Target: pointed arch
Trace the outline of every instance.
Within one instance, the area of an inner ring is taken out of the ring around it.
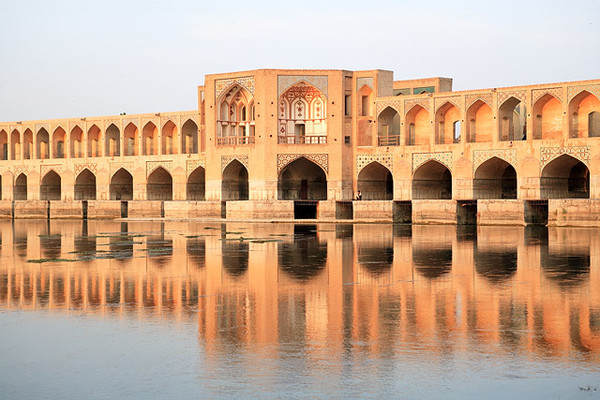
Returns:
[[[142,130],[142,155],[158,155],[158,129],[153,122],[149,121],[144,126]]]
[[[135,156],[139,155],[138,127],[132,121],[124,128],[124,156]]]
[[[61,178],[59,174],[53,170],[50,170],[42,179],[40,187],[40,200],[61,200]]]
[[[43,127],[37,132],[36,139],[36,159],[49,159],[49,146],[50,142],[49,135],[48,131]]]
[[[119,129],[116,125],[111,123],[108,127],[105,132],[105,155],[109,157],[116,157],[121,155],[121,133]]]
[[[27,200],[27,193],[28,189],[27,176],[23,172],[16,177],[13,189],[13,200]]]
[[[590,186],[589,169],[585,164],[576,158],[566,154],[563,154],[551,161],[543,168],[540,180],[540,196],[544,199],[571,198],[589,198],[590,194]]]
[[[325,172],[318,164],[304,157],[300,157],[287,165],[280,171],[278,178],[278,200],[327,200],[327,180]]]
[[[305,143],[316,144],[326,144],[327,132],[327,98],[325,94],[315,86],[304,81],[299,81],[288,88],[279,96],[278,131],[279,143],[296,144],[301,144]]]
[[[101,157],[101,132],[99,127],[95,123],[88,129],[87,138],[87,157]]]
[[[365,84],[364,83],[358,91],[359,106],[358,111],[358,116],[372,116],[372,105],[371,107],[372,102],[373,92],[372,88]]]
[[[205,200],[205,169],[202,167],[198,167],[190,174],[187,180],[186,189],[186,200],[201,201]]]
[[[431,129],[430,128],[431,124],[430,120],[429,111],[428,111],[420,105],[415,105],[406,113],[406,120],[405,133],[406,137],[405,141],[406,145],[418,145],[429,144],[430,142]]]
[[[192,119],[188,119],[182,126],[181,144],[182,154],[194,154],[198,153],[198,126]]]
[[[146,188],[147,196],[147,200],[158,200],[169,201],[173,199],[172,178],[170,173],[162,167],[158,167],[148,176]]]
[[[526,139],[527,128],[526,123],[526,108],[523,102],[514,96],[512,96],[505,100],[499,108],[499,133],[498,141],[505,141],[522,140]]]
[[[162,128],[161,142],[161,153],[166,155],[177,154],[178,150],[177,149],[177,127],[173,121],[169,120],[164,124]]]
[[[399,112],[394,108],[388,105],[378,116],[377,122],[378,130],[378,144],[381,146],[400,145],[400,117]]]
[[[18,160],[22,159],[22,155],[21,136],[20,132],[16,129],[14,129],[11,133],[11,154],[10,156],[12,160]]]
[[[111,179],[109,190],[111,200],[133,200],[133,177],[131,173],[124,168],[120,168],[117,172],[114,173]]]
[[[452,199],[452,175],[449,169],[441,163],[435,160],[429,160],[416,169],[413,174],[412,185],[412,199]]]
[[[28,128],[24,131],[23,136],[23,159],[32,159],[34,155],[32,154],[34,150],[33,145],[33,132]]]
[[[484,142],[492,142],[493,136],[493,119],[492,110],[489,104],[478,98],[468,109],[466,115],[466,138],[467,142],[475,142],[479,143]]]
[[[563,131],[563,117],[562,104],[557,98],[550,94],[547,93],[538,99],[533,106],[533,139],[561,139]]]
[[[508,162],[497,157],[492,157],[481,164],[475,171],[473,182],[473,198],[478,199],[517,199],[517,176],[515,168]]]
[[[0,159],[3,160],[8,160],[9,155],[8,140],[8,134],[6,130],[2,129],[1,131],[0,129]]]
[[[83,157],[83,131],[77,124],[70,130],[70,158],[78,158]]]
[[[51,157],[54,158],[65,158],[65,146],[66,132],[60,125],[53,131],[52,137],[51,144],[52,142]]]
[[[85,168],[81,172],[77,177],[75,181],[74,192],[74,200],[96,200],[96,177],[89,169]]]
[[[391,171],[386,167],[376,161],[373,161],[362,169],[358,174],[357,183],[357,189],[361,192],[363,200],[389,200],[393,199],[393,177]]]
[[[461,113],[459,108],[451,101],[447,101],[440,107],[439,107],[435,115],[435,144],[442,144],[457,143],[460,139],[460,131],[457,138],[455,134],[456,123],[461,121]]]
[[[250,136],[250,123],[248,110],[253,98],[252,93],[238,83],[234,83],[226,90],[222,91],[216,102],[219,105],[217,123],[218,130],[217,137],[239,137]],[[238,143],[234,140],[234,144]]]
[[[580,93],[573,97],[568,106],[569,112],[569,134],[571,138],[588,137],[600,137],[600,126],[596,126],[593,121],[590,130],[590,114],[600,112],[600,100],[593,94],[583,89]],[[592,119],[595,117],[592,114]]]
[[[221,194],[221,198],[223,201],[232,200],[249,200],[249,191],[248,170],[242,163],[235,159],[227,165],[222,174]]]

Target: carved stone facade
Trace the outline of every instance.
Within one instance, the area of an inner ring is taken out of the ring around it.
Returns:
[[[296,160],[300,158],[305,158],[316,163],[318,165],[327,173],[329,170],[329,158],[328,154],[277,154],[277,172],[280,173],[287,165]]]
[[[372,155],[358,155],[356,158],[356,171],[358,175],[362,169],[368,165],[373,162],[377,162],[384,166],[390,170],[390,172],[393,171],[393,154],[374,154]]]
[[[453,156],[452,152],[443,152],[439,153],[412,153],[412,172],[416,171],[422,165],[431,160],[437,161],[444,165],[450,170],[452,170],[453,162]]]

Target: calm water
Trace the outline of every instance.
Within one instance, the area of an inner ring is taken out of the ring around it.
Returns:
[[[241,223],[213,224],[172,222],[54,221],[0,221],[0,399],[205,398],[310,398],[575,399],[600,398],[600,230],[482,227],[471,229],[443,226],[245,224]]]

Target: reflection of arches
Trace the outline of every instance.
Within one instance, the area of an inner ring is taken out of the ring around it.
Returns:
[[[194,154],[198,152],[198,127],[196,123],[189,118],[182,126],[181,145],[181,154]]]
[[[172,200],[172,177],[163,167],[158,167],[148,176],[147,183],[147,200]]]
[[[249,255],[249,244],[247,241],[231,240],[223,240],[221,249],[222,255],[222,264],[225,271],[235,278],[243,276],[248,269]]]
[[[475,269],[478,274],[486,278],[490,283],[499,284],[508,280],[517,272],[517,249],[508,249],[504,251],[485,251],[474,248],[474,259]]]
[[[461,120],[460,111],[452,102],[447,102],[439,108],[435,115],[435,144],[448,144],[457,142],[460,138],[460,130],[458,133],[458,137],[455,138],[455,131],[461,124],[454,125]]]
[[[491,142],[493,133],[493,121],[492,110],[488,104],[481,100],[478,100],[471,105],[467,111],[466,118],[466,133],[468,142]]]
[[[109,191],[110,191],[110,200],[133,200],[133,178],[131,174],[125,169],[121,168],[114,174],[111,180]]]
[[[510,97],[499,107],[499,141],[525,140],[526,136],[526,112],[524,104],[518,99],[514,97]]]
[[[278,243],[278,260],[279,268],[294,279],[300,281],[307,281],[315,277],[325,268],[327,261],[327,243],[321,243],[318,238],[316,232],[317,228],[313,225],[294,225],[294,239],[293,243],[285,242]]]
[[[223,171],[222,177],[221,194],[222,200],[226,201],[229,200],[249,200],[249,195],[248,172],[245,166],[237,160],[232,160]]]
[[[563,124],[563,114],[561,101],[549,94],[544,94],[533,106],[533,139],[558,139],[562,138]]]
[[[592,121],[592,127],[590,127],[590,114],[596,112],[600,112],[600,100],[594,95],[586,91],[582,91],[569,102],[569,122],[570,126],[569,130],[571,138],[584,137],[595,137],[600,136],[600,126],[596,126]]]
[[[590,253],[574,253],[550,252],[547,246],[543,246],[541,250],[541,266],[545,276],[557,284],[562,287],[572,287],[577,286],[589,279],[590,267]]]
[[[22,173],[16,178],[13,190],[13,194],[14,200],[27,200],[27,176]]]
[[[569,155],[563,154],[546,165],[542,171],[540,182],[540,188],[541,198],[545,199],[566,198],[589,198],[589,171],[586,165],[577,159]]]
[[[497,157],[493,157],[480,165],[475,172],[473,182],[473,197],[476,199],[517,199],[517,178],[515,168],[507,162]]]
[[[400,117],[398,112],[393,108],[389,106],[379,114],[377,122],[378,124],[379,145],[399,145],[400,143],[399,136],[400,138]]]
[[[371,274],[374,276],[378,276],[386,272],[389,272],[392,266],[394,257],[393,247],[380,247],[359,247],[357,253],[358,264]]]
[[[106,138],[105,147],[105,155],[111,157],[116,156],[120,156],[121,139],[121,135],[119,129],[112,123],[107,129],[105,133],[105,140]]]
[[[327,200],[327,179],[325,173],[322,168],[315,163],[303,157],[301,157],[287,165],[279,174],[278,183],[278,200]]]
[[[44,176],[41,182],[40,191],[40,200],[61,200],[61,179],[59,175],[55,171],[51,170]]]
[[[188,178],[186,186],[186,200],[205,200],[205,168],[199,167],[191,173]]]
[[[408,145],[415,145],[430,144],[430,121],[429,112],[424,108],[419,105],[415,105],[406,115],[406,138],[405,143]]]
[[[372,162],[360,171],[357,180],[357,189],[361,192],[363,200],[391,200],[393,197],[393,180],[391,172],[384,166],[377,162]]]
[[[434,160],[429,160],[418,168],[413,174],[412,187],[412,199],[452,199],[452,177],[448,168],[444,165]]]
[[[86,168],[78,175],[75,182],[74,193],[74,200],[96,200],[96,178],[94,174]]]
[[[201,268],[205,266],[206,246],[204,238],[188,238],[186,241],[186,251],[189,259],[196,267]]]
[[[430,279],[438,278],[450,272],[452,268],[452,247],[440,248],[433,248],[413,247],[412,254],[413,262],[417,271],[423,276]]]

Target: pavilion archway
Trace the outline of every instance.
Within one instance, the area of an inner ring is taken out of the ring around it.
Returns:
[[[505,141],[522,140],[526,139],[527,128],[526,123],[526,108],[522,101],[514,97],[510,97],[499,107],[499,122],[498,141]]]
[[[590,188],[589,169],[583,162],[569,155],[563,154],[546,165],[542,171],[540,182],[540,195],[542,199],[577,198],[589,198],[590,192]]]
[[[434,160],[429,160],[418,168],[413,174],[412,187],[412,199],[452,199],[452,176],[450,170],[444,165]]]
[[[249,193],[248,170],[242,163],[237,160],[232,160],[223,171],[222,177],[221,194],[222,200],[226,201],[231,200],[249,200]]]
[[[172,189],[172,178],[171,174],[161,167],[158,167],[148,176],[146,189],[147,195],[147,200],[158,200],[167,201],[172,200],[173,196]]]
[[[287,165],[279,174],[278,183],[278,200],[327,200],[327,179],[325,173],[321,167],[315,163],[303,157],[302,157]]]
[[[473,183],[473,198],[478,199],[517,199],[517,177],[515,168],[507,162],[497,157],[493,157],[480,165],[475,172]]]
[[[25,174],[21,173],[16,179],[14,185],[13,192],[13,196],[14,200],[27,200],[27,177]]]
[[[460,111],[452,102],[447,102],[439,108],[435,115],[435,140],[436,144],[442,144],[459,143],[461,134],[460,127],[461,116]]]
[[[415,105],[406,115],[406,139],[405,141],[406,145],[415,145],[430,144],[430,138],[431,126],[429,113],[426,109],[419,105]]]
[[[189,118],[182,126],[181,133],[181,154],[194,154],[198,152],[198,127],[196,123]]]
[[[63,128],[59,126],[54,131],[52,137],[52,158],[65,158],[65,143],[66,133]]]
[[[361,192],[363,200],[391,200],[393,197],[393,178],[391,173],[388,168],[377,162],[372,162],[360,171],[357,181],[357,189]]]
[[[133,200],[133,178],[131,174],[125,169],[121,168],[115,173],[111,179],[109,190],[111,200]]]
[[[105,135],[105,155],[112,157],[116,156],[120,156],[121,140],[121,134],[119,129],[112,123],[106,130]]]
[[[44,128],[41,128],[38,132],[36,136],[36,140],[37,148],[36,155],[37,159],[49,159],[49,143],[50,143],[48,131]]]
[[[569,135],[571,138],[590,137],[600,137],[600,100],[595,95],[584,90],[573,98],[569,104],[569,128],[570,132]]]
[[[55,171],[51,170],[44,176],[41,182],[40,191],[40,200],[61,200],[61,178]]]
[[[94,174],[86,168],[78,175],[75,181],[74,194],[74,200],[96,200],[96,178]]]
[[[555,97],[549,94],[546,94],[536,101],[533,107],[533,126],[533,139],[561,139],[563,130],[563,114],[561,102]]]
[[[205,168],[199,167],[189,175],[186,186],[186,200],[201,201],[205,200]]]
[[[468,142],[492,142],[493,134],[493,116],[491,107],[485,102],[481,100],[477,100],[468,108],[466,116],[466,138]]]

